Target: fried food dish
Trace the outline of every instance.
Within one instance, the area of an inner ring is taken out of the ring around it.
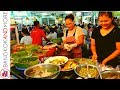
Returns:
[[[66,63],[68,60],[68,58],[64,56],[53,56],[55,57],[50,57],[46,60],[43,62],[47,64],[49,63],[58,65],[62,65]]]
[[[76,68],[78,64],[75,60],[69,60],[63,67],[62,69],[61,67],[61,71],[68,71],[72,70]]]
[[[55,59],[52,61],[50,61],[50,63],[60,65],[65,63],[65,60],[63,59]]]

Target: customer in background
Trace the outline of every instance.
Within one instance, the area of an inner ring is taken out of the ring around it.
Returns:
[[[113,19],[112,12],[107,12],[103,11],[105,12],[99,12],[98,19],[98,20],[100,26],[94,29],[92,33],[91,40],[91,46],[92,54],[93,54],[92,58],[94,61],[98,61],[103,66],[107,65],[111,65],[111,66],[115,67],[120,64],[120,59],[118,57],[120,54],[120,30],[113,21]]]
[[[21,34],[23,35],[23,36],[20,41],[21,44],[31,44],[32,43],[32,39],[30,35],[30,33],[29,33],[27,28],[22,28]]]
[[[50,28],[50,32],[47,36],[47,39],[50,39],[48,40],[52,39],[56,39],[57,37],[57,33],[55,32],[55,28]]]
[[[32,30],[30,35],[31,35],[32,40],[32,44],[41,45],[42,45],[42,38],[44,38],[47,42],[48,40],[46,37],[44,30],[40,29],[40,25],[39,21],[34,21],[34,28]]]

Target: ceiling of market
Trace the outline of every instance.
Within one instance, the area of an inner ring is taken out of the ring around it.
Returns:
[[[47,15],[45,16],[49,15],[52,16],[50,15],[54,16],[65,15],[69,13],[72,13],[72,11],[66,11],[68,12],[64,11],[12,11],[11,14],[17,16],[28,16],[28,14],[38,16],[42,16]],[[74,12],[75,12],[75,11],[74,10]]]
[[[93,11],[13,11],[16,16],[21,16],[19,15],[23,16],[21,15],[26,16],[27,16],[27,13],[29,12],[33,15],[38,15],[40,16],[45,15],[56,15],[56,16],[69,14],[70,13],[76,13],[80,12],[78,13],[85,12],[91,12]],[[120,16],[120,11],[113,11],[113,15],[116,16]],[[94,11],[97,12],[99,11]]]
[[[63,14],[67,14],[66,11],[31,11],[31,14],[38,15],[56,15]],[[71,13],[73,11],[70,11],[67,13]],[[75,12],[74,10],[73,13],[74,12]]]
[[[67,15],[65,14],[68,14],[73,13],[77,15],[75,16],[80,16],[83,14],[80,12],[90,12],[91,14],[91,11],[12,11],[11,14],[12,14],[11,17],[14,16],[28,16],[29,15],[41,17],[42,16],[50,16],[63,17]]]

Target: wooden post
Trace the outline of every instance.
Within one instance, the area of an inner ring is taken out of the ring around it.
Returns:
[[[17,25],[11,25],[11,28],[15,28],[15,32],[17,44],[17,45],[21,44],[19,42],[19,36],[18,32]]]

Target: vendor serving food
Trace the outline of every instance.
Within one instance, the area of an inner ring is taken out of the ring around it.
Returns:
[[[80,47],[82,44],[83,46],[84,40],[84,33],[82,32],[82,28],[80,28],[80,27],[75,25],[74,16],[73,14],[70,14],[65,17],[65,22],[68,29],[64,32],[63,41],[64,46],[64,50],[70,51],[68,56],[70,56],[70,58],[81,58],[82,56],[82,51]]]
[[[119,60],[120,50],[120,30],[117,26],[113,21],[113,19],[112,12],[107,12],[103,11],[105,12],[99,12],[98,19],[99,25],[101,25],[97,28],[93,30],[91,40],[91,49],[93,54],[92,59],[92,60],[96,61],[96,60],[100,63],[101,63],[102,66],[107,65],[109,65],[115,67],[120,64],[120,58]]]

